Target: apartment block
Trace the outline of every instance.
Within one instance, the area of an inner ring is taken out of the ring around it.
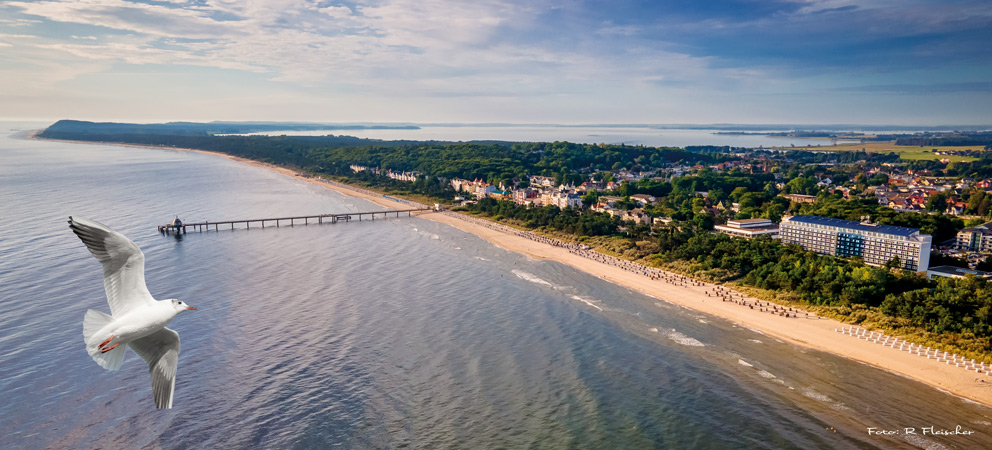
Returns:
[[[779,229],[782,242],[801,245],[808,250],[823,254],[844,257],[860,257],[867,265],[882,266],[898,256],[901,268],[918,272],[924,272],[928,269],[932,236],[920,233],[919,229],[806,215],[800,215],[782,219]]]

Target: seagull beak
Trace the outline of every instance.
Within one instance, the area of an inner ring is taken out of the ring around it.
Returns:
[[[189,306],[185,309],[190,310],[196,310],[197,308],[190,306]]]

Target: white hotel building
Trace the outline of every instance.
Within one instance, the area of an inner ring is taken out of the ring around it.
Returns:
[[[932,237],[912,228],[859,222],[808,215],[800,215],[782,219],[780,226],[780,236],[783,244],[797,244],[817,253],[843,257],[861,257],[866,265],[881,266],[898,256],[902,268],[919,272],[926,272],[928,268]]]
[[[771,238],[775,239],[779,238],[779,226],[775,224],[769,219],[757,219],[747,219],[729,220],[726,225],[717,225],[713,228],[720,233],[751,239],[763,235],[770,235]]]

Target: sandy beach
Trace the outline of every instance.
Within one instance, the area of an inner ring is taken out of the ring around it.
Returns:
[[[962,397],[987,405],[992,406],[992,375],[958,366],[955,362],[910,352],[901,340],[891,346],[839,332],[851,326],[837,321],[799,312],[772,312],[767,302],[737,294],[727,294],[728,289],[709,284],[689,279],[682,283],[681,276],[654,270],[664,275],[652,277],[626,269],[610,262],[608,257],[602,261],[586,257],[571,249],[531,239],[522,234],[453,213],[432,213],[419,214],[423,218],[446,224],[478,236],[504,249],[536,258],[556,261],[569,265],[592,275],[677,305],[725,319],[800,346],[830,353],[862,362],[915,380]],[[289,169],[220,153],[190,149],[168,148],[172,150],[185,150],[218,156],[270,170],[352,196],[368,200],[386,208],[410,208],[409,204],[397,201],[376,193],[300,175]],[[149,148],[142,146],[110,143],[80,142],[90,144],[121,145],[138,148]]]

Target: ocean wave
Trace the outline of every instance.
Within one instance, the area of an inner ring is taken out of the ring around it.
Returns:
[[[816,400],[828,403],[834,403],[834,400],[827,396],[823,394],[819,393],[811,388],[805,388],[801,390],[802,394],[807,397]]]
[[[552,288],[557,289],[553,284],[534,275],[530,273],[515,269],[510,271],[519,278],[530,282],[547,286]]]
[[[762,344],[763,342],[763,341],[756,339],[748,339],[748,341],[753,343]]]
[[[571,295],[571,298],[580,301],[601,311],[603,310],[603,308],[593,303],[589,300],[588,300],[576,295]]]
[[[748,326],[742,325],[741,326],[741,327],[758,334],[765,335],[765,333],[759,330]]]
[[[738,364],[747,367],[753,367],[753,365],[747,362],[742,359],[738,359]]]
[[[758,375],[762,377],[770,380],[781,385],[785,385],[785,381],[779,378],[773,374],[767,371],[763,370],[758,370]]]
[[[694,338],[685,335],[673,329],[667,333],[667,337],[671,340],[682,345],[690,346],[694,346],[701,347],[706,345]]]

